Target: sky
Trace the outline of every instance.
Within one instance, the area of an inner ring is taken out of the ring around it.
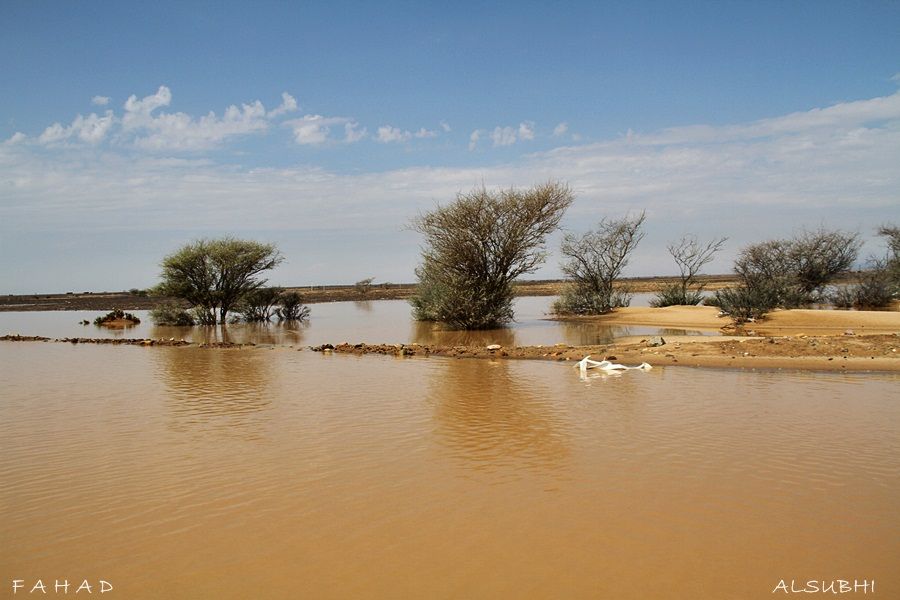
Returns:
[[[646,234],[625,273],[632,276],[672,274],[676,268],[665,246],[685,234],[729,239],[707,272],[729,273],[737,251],[751,243],[821,227],[857,231],[866,242],[861,259],[885,251],[874,230],[881,224],[900,222],[900,1],[614,2],[379,2],[61,2],[4,0],[0,13],[0,294],[148,288],[158,282],[160,259],[192,239],[228,235],[278,244],[286,260],[269,278],[277,285],[413,281],[422,241],[409,227],[410,219],[475,187],[524,188],[550,179],[569,183],[577,197],[561,223],[565,231],[583,233],[605,218],[647,211]],[[531,278],[559,278],[559,232],[547,240],[548,260]]]

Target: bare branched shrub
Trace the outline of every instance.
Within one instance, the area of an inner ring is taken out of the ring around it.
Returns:
[[[900,228],[886,225],[878,228],[878,234],[887,238],[888,247],[886,255],[882,258],[870,257],[866,269],[859,275],[857,283],[835,289],[828,297],[832,304],[839,308],[881,308],[889,306],[900,293]]]
[[[554,305],[554,311],[559,314],[603,314],[617,307],[629,305],[630,297],[628,291],[616,287],[616,282],[621,276],[633,251],[644,236],[641,228],[645,220],[645,212],[636,216],[601,220],[597,228],[582,235],[566,234],[560,250],[567,260],[561,265],[562,271],[571,281]]]
[[[420,286],[411,301],[416,319],[439,321],[460,329],[481,329],[499,327],[512,319],[513,280],[522,275],[533,272],[545,260],[546,254],[543,247],[546,236],[556,229],[563,214],[573,200],[573,193],[567,185],[556,182],[548,182],[523,191],[514,189],[490,191],[483,187],[458,195],[456,201],[420,216],[413,221],[412,228],[424,236],[423,260],[417,271]]]
[[[702,293],[704,285],[697,283],[697,276],[705,265],[712,261],[715,255],[723,246],[727,238],[716,238],[704,244],[698,241],[696,237],[691,235],[685,235],[678,241],[670,244],[666,247],[680,269],[679,283],[667,285],[663,287],[658,291],[655,299],[651,301],[651,306],[657,307],[675,305],[696,305],[700,303],[703,297]]]
[[[751,317],[757,318],[776,307],[792,308],[820,300],[826,286],[851,267],[856,260],[861,245],[858,234],[820,229],[816,231],[805,231],[792,239],[772,240],[748,246],[740,252],[735,262],[735,272],[741,277],[741,285],[731,290],[721,290],[716,293],[717,303],[723,311],[739,322]]]

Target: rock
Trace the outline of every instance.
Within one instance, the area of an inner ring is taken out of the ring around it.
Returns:
[[[851,329],[847,329],[844,333],[845,336],[851,336],[855,335],[854,331]]]
[[[486,349],[491,351],[495,351],[500,349],[503,347],[499,344],[493,344],[486,346]]]
[[[652,336],[647,342],[647,346],[652,347],[656,347],[661,346],[666,344],[664,338],[660,336]]]

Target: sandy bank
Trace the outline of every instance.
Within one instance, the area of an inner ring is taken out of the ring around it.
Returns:
[[[633,340],[600,346],[570,346],[566,345],[505,347],[490,349],[486,347],[388,344],[328,344],[312,348],[317,352],[360,355],[375,354],[398,356],[439,356],[455,358],[529,359],[576,362],[588,355],[597,360],[605,359],[632,365],[647,362],[654,366],[678,366],[744,368],[773,368],[842,371],[900,371],[900,335],[891,335],[789,337],[689,337],[668,338],[663,346],[651,346],[648,339]]]
[[[772,311],[763,320],[745,325],[745,329],[764,335],[783,335],[803,333],[811,335],[835,335],[850,330],[857,334],[887,334],[900,332],[900,311],[859,311],[795,309]],[[677,329],[730,330],[731,321],[726,317],[720,317],[718,308],[705,306],[671,306],[662,308],[636,307],[621,308],[607,315],[588,317],[577,317],[570,320],[587,320],[612,324],[653,326]]]

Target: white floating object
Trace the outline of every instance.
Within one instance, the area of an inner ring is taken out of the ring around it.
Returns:
[[[646,362],[634,367],[630,367],[605,360],[601,361],[590,360],[590,356],[585,357],[574,366],[578,367],[582,378],[587,377],[587,370],[596,368],[608,373],[620,373],[626,370],[649,370],[653,367]]]
[[[501,349],[503,347],[499,344],[492,344],[487,346],[486,345],[486,349],[492,351]]]

